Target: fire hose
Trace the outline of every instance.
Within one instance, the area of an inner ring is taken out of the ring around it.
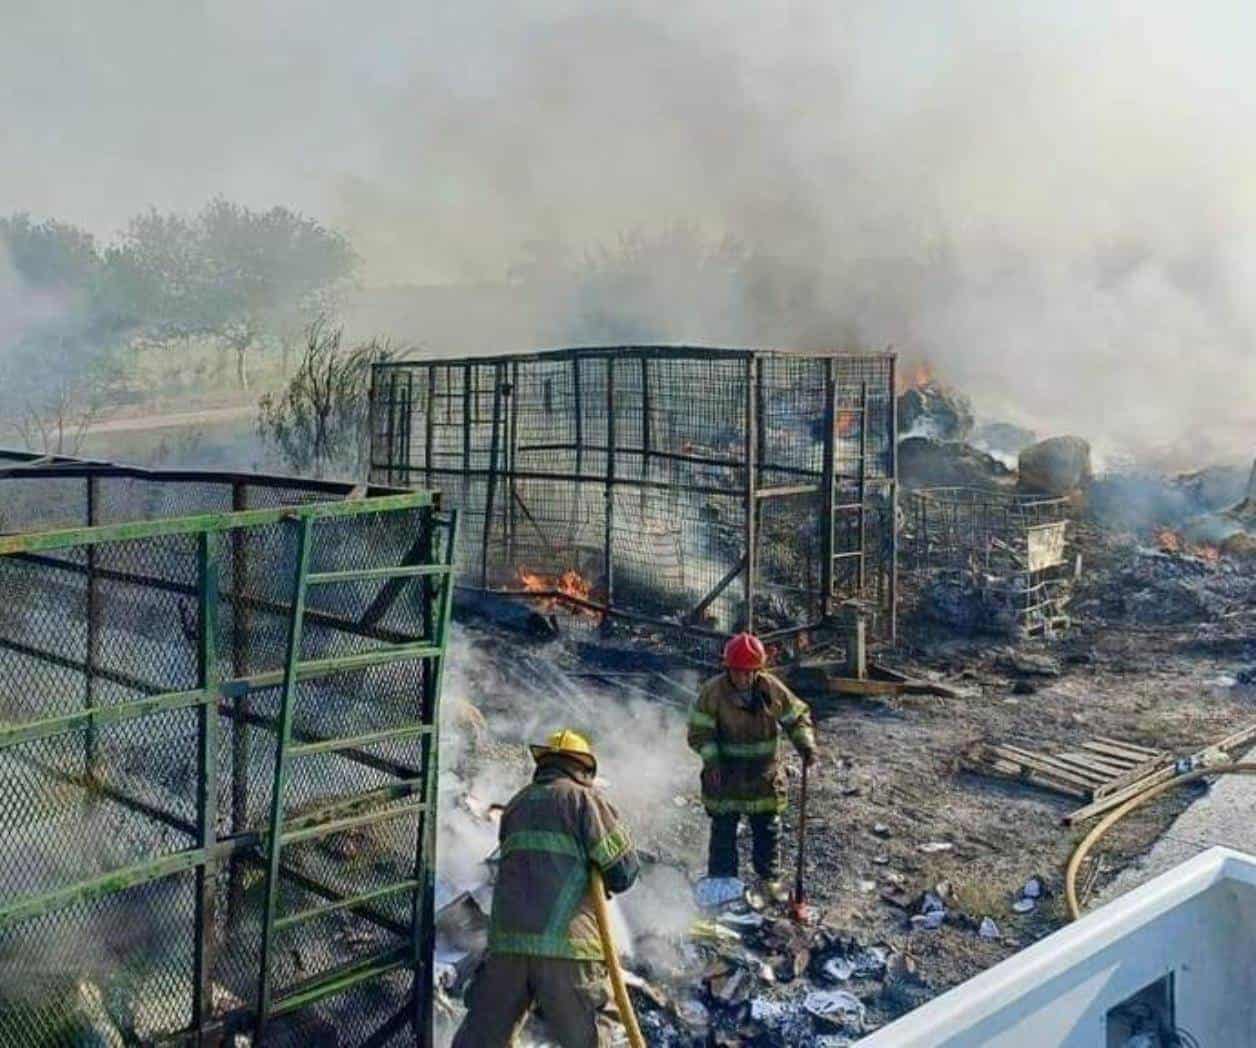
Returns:
[[[1076,876],[1082,862],[1097,841],[1103,837],[1109,829],[1131,812],[1173,788],[1211,776],[1233,774],[1256,775],[1256,762],[1234,762],[1196,769],[1175,777],[1134,796],[1108,814],[1095,825],[1073,852],[1066,869],[1065,882],[1066,898],[1070,919],[1075,920],[1081,916],[1081,909],[1076,893]]]
[[[643,1038],[633,1007],[628,995],[623,972],[612,933],[603,877],[597,866],[590,866],[590,889],[604,957],[607,966],[617,1008],[626,1031],[631,1048],[647,1048]]]

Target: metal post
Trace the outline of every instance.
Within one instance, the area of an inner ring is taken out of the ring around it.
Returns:
[[[199,707],[198,742],[198,780],[197,803],[199,830],[199,847],[207,851],[207,859],[196,869],[196,899],[193,1012],[198,1044],[202,1041],[205,1025],[212,1020],[212,979],[216,949],[214,911],[216,894],[217,862],[209,855],[216,843],[216,822],[218,787],[218,688],[220,676],[217,655],[217,619],[219,596],[219,535],[205,531],[198,536],[198,686],[204,690],[204,697]]]
[[[497,363],[494,367],[494,386],[490,444],[489,467],[486,483],[486,497],[481,549],[481,587],[487,589],[488,584],[487,571],[489,546],[492,532],[492,521],[497,483],[498,461],[499,453],[504,367]]]
[[[395,450],[396,402],[397,372],[390,369],[388,379],[388,396],[387,419],[385,435],[386,473],[386,483],[391,487],[394,483]]]
[[[652,450],[652,433],[651,402],[649,378],[649,359],[643,355],[640,359],[641,369],[642,434],[641,476],[645,480],[649,474],[649,463]]]
[[[506,471],[509,486],[508,503],[508,547],[507,558],[509,567],[513,569],[515,565],[515,553],[517,526],[517,504],[519,500],[515,475],[518,446],[518,400],[517,395],[519,375],[519,361],[512,361],[510,384],[507,391],[508,401],[509,432]]]
[[[861,599],[865,596],[866,578],[867,543],[866,525],[867,509],[868,443],[869,404],[868,399],[868,384],[866,380],[861,385],[859,463],[859,481],[858,538],[859,546],[857,591]]]
[[[756,478],[757,468],[756,449],[758,438],[757,374],[759,367],[759,358],[752,353],[746,356],[744,416],[745,431],[744,444],[745,474],[744,497],[744,535],[746,566],[744,581],[745,618],[744,629],[749,632],[754,632],[754,603],[758,570],[758,556],[756,526]]]
[[[374,479],[374,464],[376,460],[376,434],[378,407],[377,403],[379,370],[377,364],[371,364],[368,397],[367,453],[366,472],[365,480],[369,483]]]
[[[412,990],[412,1031],[417,1045],[433,1044],[435,920],[435,880],[437,864],[437,835],[436,798],[439,770],[439,730],[424,734],[421,740],[424,806],[420,818],[415,879],[421,884],[413,899],[411,937],[414,978]],[[441,648],[441,656],[423,661],[424,707],[421,711],[423,723],[439,727],[441,689],[448,627],[451,620],[454,577],[452,573],[441,577],[438,596],[429,575],[424,582],[427,621],[432,625],[432,643]],[[453,567],[458,523],[457,511],[450,511],[447,529],[443,563]],[[434,513],[427,512],[427,563],[434,563]]]
[[[462,488],[461,507],[469,512],[470,484],[471,430],[472,395],[471,384],[474,372],[471,364],[467,363],[463,365],[462,414]]]
[[[606,592],[606,603],[608,607],[614,605],[614,565],[613,546],[614,490],[616,467],[615,382],[615,357],[612,350],[605,359],[606,379],[606,407],[607,411],[606,430],[607,438],[606,455],[604,572]]]
[[[891,469],[890,474],[890,531],[889,600],[889,639],[892,647],[897,644],[898,579],[899,536],[898,531],[898,433],[896,376],[897,370],[897,355],[892,354],[889,361],[889,399],[887,408],[889,416]]]
[[[276,730],[277,735],[267,840],[267,867],[260,961],[260,972],[255,1044],[265,1044],[265,1028],[270,1012],[273,986],[271,960],[274,949],[274,926],[278,899],[284,816],[284,800],[287,782],[288,749],[291,743],[292,725],[296,697],[312,526],[312,517],[302,516],[296,524],[297,532],[296,564],[293,582],[293,592],[287,631],[287,645],[281,701]]]
[[[436,379],[436,366],[428,364],[426,368],[427,374],[427,400],[425,418],[425,487],[431,491],[433,484],[434,419],[435,415]]]
[[[230,533],[232,566],[231,571],[232,641],[232,677],[237,678],[249,675],[248,654],[252,630],[252,611],[247,601],[248,563],[245,544],[246,532],[240,528],[233,528]],[[251,735],[252,703],[249,693],[231,699],[232,736],[231,787],[231,829],[234,834],[245,833],[248,822],[249,751]],[[237,929],[242,911],[244,866],[240,857],[233,855],[229,863],[228,900],[228,928]],[[247,509],[246,489],[243,483],[235,481],[232,486],[232,512],[240,512]]]
[[[572,368],[575,451],[575,474],[579,477],[583,472],[583,411],[580,358],[574,355],[571,362]]]
[[[85,676],[85,708],[91,711],[95,706],[95,684],[98,660],[100,613],[97,571],[97,544],[88,545],[86,553],[86,631]],[[94,779],[97,773],[96,752],[97,730],[94,717],[89,723],[85,731],[84,771],[88,779]],[[98,523],[99,480],[95,477],[89,476],[86,481],[86,523],[90,528]]]
[[[825,395],[823,433],[824,437],[821,491],[824,502],[822,511],[821,614],[822,621],[827,621],[832,617],[833,585],[834,530],[836,526],[836,516],[834,509],[837,497],[835,477],[836,403],[835,361],[831,356],[825,359]]]

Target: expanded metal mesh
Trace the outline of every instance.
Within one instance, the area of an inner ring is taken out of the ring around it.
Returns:
[[[434,748],[434,726],[445,628],[439,575],[386,575],[399,567],[446,563],[446,524],[425,496],[372,491],[351,500],[349,485],[243,475],[157,472],[0,451],[0,1048],[38,1044],[147,1043],[190,1033],[256,1029],[274,783],[294,596],[304,589],[304,622],[291,701],[293,745],[316,748],[287,755],[278,810],[283,832],[310,831],[282,847],[269,964],[274,1009],[261,1043],[364,1043],[382,1029],[386,1043],[416,1043],[430,1000],[430,899]],[[298,572],[297,517],[311,513],[307,575]],[[306,587],[301,578],[340,571],[368,574]],[[363,964],[378,974],[357,980]]]
[[[372,478],[383,484],[440,487],[463,513],[457,560],[465,579],[497,593],[555,592],[612,613],[717,637],[745,627],[771,635],[806,630],[827,619],[842,600],[861,599],[892,614],[896,469],[894,446],[894,357],[889,354],[820,355],[679,347],[624,347],[554,351],[529,355],[376,365],[372,390]],[[833,507],[853,502],[863,507],[857,517]]]

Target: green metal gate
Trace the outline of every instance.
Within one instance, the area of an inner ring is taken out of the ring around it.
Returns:
[[[248,474],[156,471],[0,452],[0,1047],[57,1044],[218,1043],[240,1032],[257,1044],[407,1045],[430,1041],[438,706],[450,608],[455,522],[433,495]]]

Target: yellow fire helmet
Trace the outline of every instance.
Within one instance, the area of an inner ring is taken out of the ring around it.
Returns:
[[[533,744],[529,747],[535,761],[539,761],[545,757],[553,755],[563,755],[575,758],[595,772],[597,768],[596,757],[588,740],[583,736],[569,729],[562,729],[550,735],[543,744]]]

